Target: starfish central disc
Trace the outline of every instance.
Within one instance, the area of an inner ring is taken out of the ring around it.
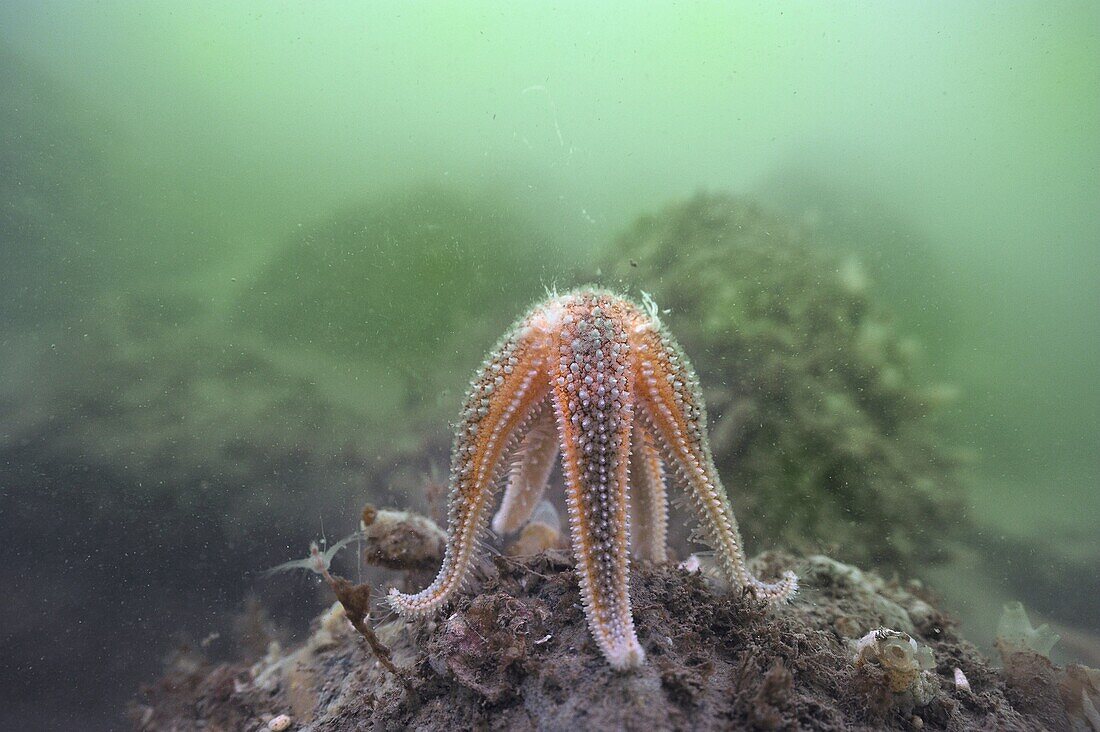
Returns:
[[[712,461],[705,429],[705,409],[697,379],[686,357],[662,324],[651,301],[644,307],[609,292],[585,289],[548,299],[534,308],[510,330],[486,360],[470,388],[455,437],[451,464],[447,546],[443,565],[436,579],[423,591],[409,596],[392,589],[387,599],[405,617],[430,612],[443,605],[468,576],[498,485],[505,481],[505,494],[492,525],[501,534],[524,526],[544,494],[556,455],[561,455],[574,556],[584,609],[593,638],[610,664],[618,670],[640,666],[646,657],[635,632],[628,588],[630,549],[637,557],[664,562],[668,516],[665,471],[686,490],[721,569],[731,583],[767,600],[787,600],[797,589],[797,578],[789,571],[776,583],[761,582],[747,570],[737,523]]]

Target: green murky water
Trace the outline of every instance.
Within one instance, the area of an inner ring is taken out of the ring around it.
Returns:
[[[842,5],[584,5],[285,3],[82,3],[46,1],[0,5],[0,523],[7,537],[0,573],[0,716],[11,729],[118,728],[124,703],[180,641],[200,642],[227,654],[233,615],[257,593],[274,616],[299,629],[319,605],[312,585],[257,583],[253,573],[293,555],[315,535],[347,533],[363,500],[424,508],[424,480],[446,466],[450,427],[470,373],[504,328],[546,289],[590,282],[656,294],[698,365],[729,446],[748,393],[779,450],[747,449],[743,510],[764,517],[749,537],[753,548],[848,541],[861,562],[923,578],[940,590],[972,639],[988,644],[1003,600],[1016,598],[1063,631],[1062,657],[1100,665],[1098,616],[1100,356],[1100,12],[1093,3]],[[679,206],[701,190],[730,202],[730,219]],[[811,342],[857,376],[839,381],[799,349]],[[840,301],[861,314],[822,324],[807,316]],[[796,513],[809,500],[835,525]]]

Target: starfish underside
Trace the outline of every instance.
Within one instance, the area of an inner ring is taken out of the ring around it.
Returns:
[[[608,662],[618,670],[642,665],[645,655],[635,633],[628,588],[629,548],[640,559],[665,562],[668,513],[664,473],[686,490],[722,572],[732,584],[770,601],[786,600],[797,588],[797,578],[789,571],[776,583],[760,582],[747,568],[738,527],[711,458],[705,430],[705,409],[695,372],[648,300],[645,308],[612,293],[585,289],[547,299],[518,322],[490,355],[472,384],[458,426],[452,454],[447,544],[442,569],[425,590],[409,595],[391,589],[388,600],[405,617],[438,609],[468,577],[497,487],[506,481],[504,498],[492,524],[498,535],[512,532],[524,526],[543,496],[557,455],[561,456],[574,555],[584,609],[593,636]]]

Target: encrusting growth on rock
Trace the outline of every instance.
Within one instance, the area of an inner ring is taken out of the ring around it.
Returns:
[[[839,254],[850,242],[833,246],[798,222],[774,214],[742,197],[703,192],[638,219],[604,253],[599,263],[604,281],[622,288],[648,288],[667,313],[663,319],[692,358],[694,368],[705,388],[714,461],[727,485],[735,486],[743,532],[809,554],[830,546],[837,557],[861,566],[913,573],[920,567],[942,562],[977,533],[966,508],[963,468],[971,459],[946,437],[936,418],[955,390],[923,381],[919,342],[900,329],[879,295],[880,289],[857,261]]]
[[[616,673],[585,640],[591,635],[573,569],[564,553],[553,551],[495,562],[475,594],[457,593],[453,610],[440,620],[398,618],[380,622],[374,631],[405,680],[385,670],[348,622],[350,611],[337,604],[323,613],[302,645],[284,650],[276,643],[231,662],[190,656],[173,664],[162,679],[143,688],[130,713],[136,729],[153,732],[193,729],[255,730],[282,713],[293,717],[293,729],[332,732],[365,729],[601,729],[720,731],[732,729],[867,730],[1097,730],[1100,672],[1079,666],[1059,667],[1030,650],[1013,653],[999,670],[957,634],[950,617],[918,595],[919,585],[892,581],[820,555],[801,559],[773,552],[755,558],[762,572],[790,566],[807,578],[806,589],[776,613],[742,593],[717,592],[709,576],[647,561],[632,569],[631,592],[638,611],[636,622],[649,647],[650,661],[630,674]]]
[[[630,545],[638,557],[659,561],[665,558],[667,503],[664,482],[667,466],[672,480],[685,488],[724,576],[735,586],[766,601],[786,601],[797,589],[797,577],[788,571],[775,584],[758,580],[748,569],[736,520],[714,465],[706,433],[706,413],[698,381],[684,353],[660,321],[656,306],[647,297],[644,307],[605,291],[585,289],[553,296],[533,308],[498,344],[473,382],[459,422],[452,453],[448,532],[443,564],[436,579],[424,590],[410,596],[391,589],[388,600],[404,617],[428,613],[442,606],[468,578],[497,484],[510,465],[505,495],[492,526],[499,531],[514,531],[527,523],[545,491],[555,456],[561,455],[577,576],[589,629],[607,660],[616,670],[642,666],[646,657],[636,635],[628,587]]]

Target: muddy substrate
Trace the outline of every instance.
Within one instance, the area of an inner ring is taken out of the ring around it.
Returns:
[[[643,669],[621,674],[610,669],[588,633],[571,564],[564,553],[551,552],[525,558],[498,557],[485,563],[468,593],[436,618],[407,622],[386,615],[376,621],[379,638],[389,645],[404,681],[383,670],[337,605],[319,617],[306,644],[289,652],[273,644],[265,657],[217,664],[192,657],[178,659],[162,678],[142,691],[130,712],[137,730],[266,730],[279,714],[289,716],[291,730],[456,729],[580,730],[585,729],[980,729],[1021,730],[1078,728],[1052,679],[1065,673],[1037,655],[1032,673],[1007,676],[958,635],[949,618],[929,603],[916,583],[903,586],[821,556],[800,559],[774,554],[758,559],[755,566],[766,575],[790,566],[802,575],[803,588],[791,604],[774,608],[722,588],[706,574],[677,567],[635,565],[631,588],[638,633],[648,657]],[[876,661],[856,663],[855,639],[881,627],[907,633],[918,646],[931,648],[934,666],[901,680]]]

